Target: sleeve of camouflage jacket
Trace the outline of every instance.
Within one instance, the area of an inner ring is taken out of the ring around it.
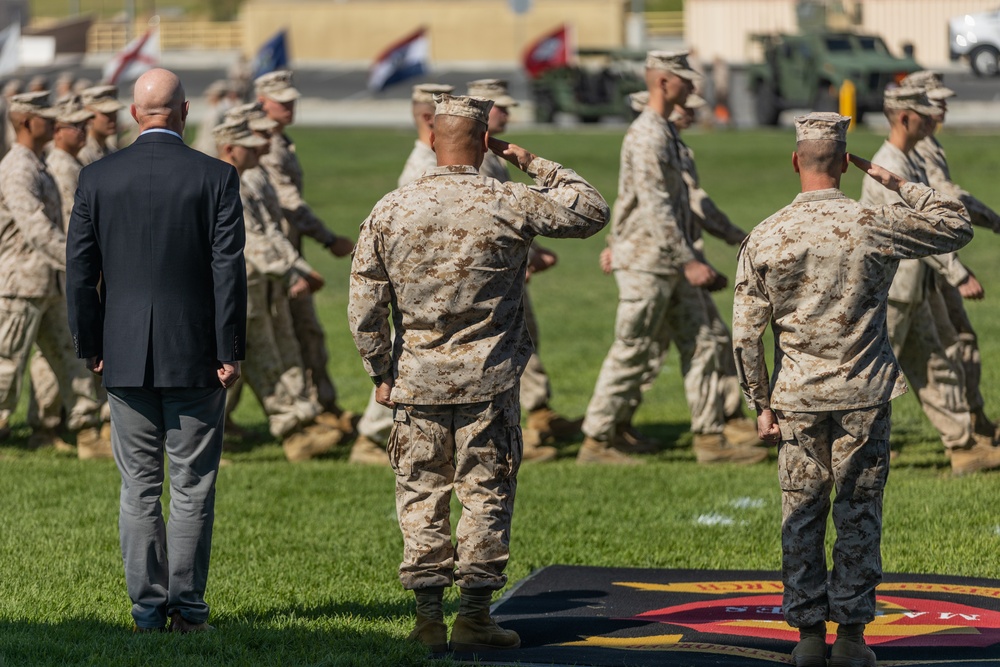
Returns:
[[[970,275],[970,271],[961,263],[956,253],[951,252],[942,254],[926,257],[921,260],[945,280],[949,284],[956,287],[966,281]]]
[[[949,196],[960,200],[965,206],[970,216],[973,225],[988,228],[996,233],[1000,233],[1000,216],[987,205],[950,179],[950,174],[945,166],[938,162],[943,158],[943,153],[941,157],[935,155],[926,157],[924,165],[928,179],[928,184],[935,189]]]
[[[304,235],[311,237],[324,246],[331,244],[337,237],[316,215],[302,197],[296,185],[289,176],[279,169],[267,169],[272,184],[278,195],[285,216],[289,223],[297,229]]]
[[[677,164],[676,147],[668,143],[653,150],[634,150],[632,157],[635,182],[643,184],[641,197],[646,199],[644,208],[650,220],[660,227],[661,242],[674,249],[678,268],[698,257],[675,212],[675,207],[682,204],[671,199],[664,168],[675,168],[683,174],[682,164]]]
[[[766,328],[772,317],[772,307],[766,295],[766,289],[754,266],[751,247],[745,241],[739,253],[735,281],[732,332],[734,355],[738,379],[748,405],[750,409],[758,412],[770,408],[770,394],[769,377],[766,365],[763,337]]]
[[[388,318],[391,290],[386,270],[381,258],[380,239],[377,230],[378,213],[377,208],[361,226],[351,268],[348,316],[351,332],[365,368],[370,376],[382,375],[388,377],[392,368],[392,342]]]
[[[65,271],[66,249],[66,238],[59,226],[55,225],[45,213],[45,205],[42,199],[44,195],[33,172],[27,169],[12,169],[6,171],[0,185],[7,208],[16,226],[28,244],[33,248],[55,269]]]
[[[967,272],[953,253],[971,241],[973,232],[967,212],[961,202],[924,185],[910,182],[903,185],[899,194],[909,207],[894,205],[882,207],[882,216],[890,222],[894,256],[901,258],[918,258],[931,255],[942,268],[942,275],[954,274],[949,279],[950,284],[954,277]]]
[[[704,231],[722,240],[728,244],[733,245],[740,243],[746,236],[746,232],[733,224],[726,214],[717,207],[704,189],[692,183],[686,174],[685,179],[689,187],[689,202],[691,211],[695,218],[695,224],[699,225]]]
[[[522,203],[527,216],[527,223],[534,233],[550,237],[570,237],[585,238],[594,234],[607,224],[610,212],[608,204],[598,191],[575,172],[551,161],[535,156],[525,172],[535,180],[536,186],[527,190],[540,195]]]
[[[267,213],[260,201],[243,195],[243,204],[246,235],[245,257],[248,264],[261,274],[277,277],[286,277],[295,267],[298,256],[291,244],[273,225],[267,224],[263,218]]]

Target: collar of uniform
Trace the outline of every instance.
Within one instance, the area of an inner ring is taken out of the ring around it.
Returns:
[[[826,189],[803,192],[796,196],[793,203],[800,203],[824,200],[837,199],[847,199],[846,195],[836,187]]]
[[[425,172],[425,176],[433,176],[457,174],[470,174],[475,175],[479,173],[478,169],[472,165],[448,165],[446,166],[439,166]]]
[[[22,144],[15,142],[9,149],[10,152],[21,152],[40,167],[43,170],[45,170],[45,165],[43,160],[35,153],[30,149]]]
[[[639,117],[647,116],[656,123],[665,127],[665,128],[670,129],[671,125],[668,120],[654,110],[650,107],[646,105]]]

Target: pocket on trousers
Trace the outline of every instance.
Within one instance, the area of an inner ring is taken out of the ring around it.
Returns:
[[[408,450],[408,445],[410,438],[410,423],[409,416],[403,407],[398,406],[393,409],[393,423],[387,443],[387,452],[391,468],[397,475],[408,476],[411,470],[407,457],[404,465],[402,453]]]
[[[506,470],[498,470],[498,474],[503,477],[509,477],[517,474],[523,455],[523,437],[520,425],[520,404],[516,401],[512,401],[504,410],[505,431],[507,438],[507,449],[506,456],[502,459],[498,456],[498,463],[505,460]]]
[[[0,306],[0,357],[12,359],[26,347],[26,338],[30,325],[30,317],[25,307],[17,308],[10,308],[7,303]]]
[[[632,340],[647,337],[651,334],[653,305],[650,300],[620,300],[616,316],[615,335],[619,340]]]
[[[820,484],[823,476],[818,463],[806,455],[802,447],[798,445],[791,439],[784,441],[784,433],[782,434],[783,442],[779,445],[778,460],[779,486],[783,492],[800,492],[805,491]]]
[[[889,463],[890,449],[888,439],[873,439],[864,444],[863,450],[856,455],[865,456],[857,481],[857,487],[864,490],[877,491],[884,489],[889,471]]]

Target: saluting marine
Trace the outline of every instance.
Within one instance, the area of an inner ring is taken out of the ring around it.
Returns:
[[[478,171],[486,151],[490,99],[440,96],[435,115],[435,148],[439,166],[415,181],[383,197],[363,223],[352,266],[349,320],[353,337],[382,404],[395,408],[395,420],[388,448],[396,479],[397,515],[405,543],[399,577],[404,588],[415,592],[418,619],[410,637],[437,652],[449,647],[442,605],[443,588],[456,583],[460,589],[459,611],[451,635],[451,648],[457,651],[515,648],[521,643],[516,632],[499,627],[490,616],[491,593],[505,586],[512,512],[522,449],[517,400],[520,375],[532,351],[521,304],[529,248],[534,236],[587,237],[607,224],[608,206],[598,192],[572,171],[494,138],[489,145],[534,178],[536,187],[485,178]],[[464,506],[453,545],[449,517],[452,490]]]
[[[864,640],[865,626],[876,618],[876,588],[882,578],[881,543],[883,492],[889,470],[890,400],[907,391],[887,333],[885,311],[892,279],[899,261],[953,251],[970,241],[973,232],[960,202],[851,155],[851,159],[876,186],[896,194],[903,205],[862,205],[846,197],[839,189],[842,174],[847,171],[846,134],[850,119],[833,113],[813,113],[796,119],[796,148],[792,163],[800,178],[801,192],[792,203],[751,230],[740,252],[736,278],[733,323],[735,361],[748,404],[756,413],[760,436],[779,445],[778,475],[782,492],[782,550],[783,610],[786,622],[801,632],[791,656],[796,667],[876,667],[876,657]],[[831,494],[836,540],[832,554],[832,573],[827,571],[825,545]],[[769,324],[774,336],[774,369],[770,376],[766,368],[763,336]],[[827,664],[827,620],[839,624]]]

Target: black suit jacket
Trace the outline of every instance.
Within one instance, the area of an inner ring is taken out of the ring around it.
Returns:
[[[67,297],[70,327],[78,357],[103,357],[105,387],[217,387],[219,362],[244,359],[246,318],[246,273],[243,253],[245,235],[238,174],[233,167],[192,149],[172,133],[143,133],[134,144],[97,161],[81,170],[67,237]]]

